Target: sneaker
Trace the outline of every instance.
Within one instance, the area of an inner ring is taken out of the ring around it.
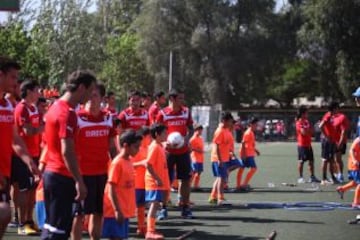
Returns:
[[[218,206],[229,206],[233,205],[226,200],[227,199],[221,199],[223,200],[219,200],[217,203]]]
[[[9,229],[10,228],[18,228],[19,226],[19,222],[16,220],[13,221],[8,224]]]
[[[314,176],[311,176],[308,181],[308,183],[320,183],[321,181]]]
[[[303,177],[299,177],[301,178],[298,178],[297,182],[298,184],[302,184],[306,182],[305,181]]]
[[[191,209],[188,207],[187,208],[183,208],[181,215],[183,218],[187,219],[191,219],[195,218],[193,217]]]
[[[155,232],[147,232],[145,236],[145,239],[148,240],[159,240],[164,239],[164,237],[161,233]]]
[[[140,237],[145,237],[147,232],[147,231],[146,227],[140,227],[142,228],[138,228],[136,232],[136,235]]]
[[[168,214],[167,209],[163,208],[158,212],[157,216],[157,220],[163,220],[168,218]]]
[[[340,197],[340,199],[343,199],[344,195],[344,192],[341,187],[337,187],[336,190]]]
[[[29,224],[31,228],[38,232],[41,232],[41,230],[38,226],[34,221],[30,221]]]
[[[344,178],[343,173],[342,175],[341,173],[337,175],[337,181],[340,183],[344,183]]]
[[[217,203],[217,199],[215,198],[209,198],[208,201],[211,205],[216,205]]]
[[[358,203],[352,203],[352,208],[356,209],[360,209],[360,204]]]
[[[327,179],[323,179],[321,182],[321,185],[329,185],[333,184],[333,182]]]
[[[37,231],[31,228],[30,224],[25,224],[25,225],[18,227],[18,234],[21,235],[36,235],[37,233]]]
[[[174,193],[177,193],[178,191],[179,190],[173,187],[171,187],[170,191]]]

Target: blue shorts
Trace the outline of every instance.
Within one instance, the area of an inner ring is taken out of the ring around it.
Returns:
[[[127,239],[129,234],[129,219],[127,218],[125,218],[123,222],[120,224],[117,222],[115,218],[104,218],[103,223],[102,234],[102,238],[116,238]]]
[[[146,190],[145,194],[145,198],[146,202],[152,202],[156,201],[159,202],[163,202],[165,195],[165,194],[164,190]]]
[[[45,222],[46,216],[45,202],[43,201],[37,201],[35,204],[35,214],[37,222],[37,224],[41,230],[43,227]]]
[[[216,177],[221,177],[223,179],[227,179],[228,176],[227,171],[227,164],[225,163],[223,163],[222,167],[219,166],[219,162],[212,162],[212,166],[213,176]]]
[[[314,157],[312,147],[310,146],[311,147],[306,147],[298,146],[298,160],[301,161],[307,161],[309,160],[310,162],[314,161]]]
[[[243,167],[242,168],[244,167],[243,161],[240,159],[230,159],[229,162],[226,163],[227,167],[227,169],[233,168],[235,169]]]
[[[333,143],[326,139],[322,139],[321,142],[321,155],[322,159],[327,160],[333,160],[336,150],[336,144]]]
[[[354,181],[358,184],[360,184],[360,170],[349,170],[348,173],[348,179]]]
[[[255,160],[256,159],[252,156],[248,157],[245,158],[247,159],[243,160],[244,166],[246,168],[257,168]]]
[[[136,205],[137,207],[142,206],[144,206],[146,202],[145,199],[145,189],[135,189],[136,199]]]
[[[192,171],[195,172],[199,173],[203,172],[203,163],[200,163],[192,162],[191,167],[192,167]]]

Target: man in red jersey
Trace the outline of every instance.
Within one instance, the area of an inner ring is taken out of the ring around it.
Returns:
[[[322,160],[322,166],[321,166],[323,174],[321,184],[323,185],[337,183],[337,180],[334,175],[334,162],[336,146],[336,134],[335,129],[333,123],[334,119],[334,115],[335,115],[338,108],[338,103],[332,102],[329,106],[328,111],[323,117],[319,125],[322,132],[321,146],[322,150],[321,152]],[[327,179],[327,168],[328,166],[331,176],[331,180]]]
[[[66,239],[69,237],[73,218],[72,215],[72,207],[75,200],[80,201],[84,200],[87,194],[87,189],[81,176],[77,157],[75,151],[74,137],[77,129],[77,117],[74,110],[78,104],[85,104],[96,84],[96,79],[94,75],[88,71],[82,70],[77,70],[70,74],[66,81],[66,92],[49,109],[45,117],[45,138],[47,145],[46,163],[47,162],[45,171],[43,175],[46,216],[46,220],[43,229],[41,239]]]
[[[313,134],[313,130],[311,125],[308,119],[308,111],[306,107],[302,106],[298,110],[296,120],[296,130],[298,150],[298,170],[299,176],[298,183],[305,183],[303,176],[303,167],[305,162],[308,161],[309,170],[310,174],[310,178],[308,182],[312,183],[315,182],[321,182],[314,176],[314,157],[311,143],[311,139]]]
[[[9,182],[11,170],[11,158],[13,150],[26,164],[32,173],[38,174],[37,168],[27,150],[26,146],[14,125],[14,108],[10,101],[4,98],[5,93],[8,92],[12,93],[15,89],[17,79],[19,75],[20,65],[16,62],[4,57],[0,57],[0,131],[2,136],[0,139],[0,201],[0,238],[1,240],[7,225],[10,221],[9,189]]]
[[[40,147],[41,133],[43,132],[44,126],[42,119],[36,106],[40,94],[38,90],[40,85],[35,81],[24,81],[20,87],[21,96],[22,100],[17,105],[15,109],[15,126],[17,127],[19,135],[21,136],[24,141],[31,156],[37,165],[40,155]],[[31,235],[37,233],[37,229],[34,225],[33,216],[33,210],[35,202],[35,180],[25,163],[15,154],[13,157],[12,165],[12,181],[17,182],[19,191],[17,201],[19,205],[19,218],[18,235]]]
[[[113,118],[116,118],[118,114],[116,107],[116,97],[114,92],[110,91],[106,94],[106,105],[104,109],[108,112],[110,113]]]
[[[119,114],[118,118],[120,121],[120,123],[122,131],[123,131],[127,129],[132,129],[136,131],[140,129],[143,126],[148,126],[149,124],[149,117],[147,112],[145,109],[141,108],[141,94],[139,91],[133,90],[128,93],[128,99],[129,107],[125,109]],[[119,137],[121,134],[120,132]]]
[[[75,210],[75,214],[71,236],[73,240],[81,239],[84,214],[89,215],[89,220],[88,231],[91,239],[100,239],[101,233],[103,206],[103,197],[105,186],[107,179],[107,174],[108,166],[111,160],[110,155],[115,158],[116,152],[115,139],[116,133],[110,113],[101,109],[101,102],[105,95],[105,88],[103,84],[97,84],[91,95],[90,99],[85,105],[77,114],[78,129],[75,137],[76,145],[76,151],[79,162],[80,170],[87,188],[88,192],[83,204],[78,203]]]
[[[155,98],[155,100],[150,107],[148,111],[149,114],[150,124],[153,124],[156,120],[156,118],[163,105],[166,103],[166,97],[164,92],[162,91],[158,91],[160,92],[156,92],[154,96]]]
[[[335,171],[336,176],[338,181],[341,183],[345,182],[344,181],[343,172],[343,166],[342,155],[346,154],[347,140],[347,134],[350,127],[350,123],[347,117],[342,113],[337,111],[335,115],[334,116],[333,123],[335,130],[336,137],[335,138],[336,149],[335,150],[335,162],[334,164],[337,171]]]
[[[169,172],[170,182],[174,179],[174,168],[176,167],[176,175],[180,182],[179,188],[180,196],[179,200],[183,203],[182,208],[182,218],[193,218],[189,205],[191,172],[191,162],[189,145],[188,143],[190,138],[193,134],[193,122],[190,110],[184,106],[184,92],[179,92],[173,89],[169,93],[169,106],[159,111],[156,121],[166,126],[169,134],[173,132],[179,132],[185,139],[185,144],[180,148],[174,148],[173,146],[167,145],[166,149],[167,153],[167,159]]]
[[[148,92],[145,92],[141,93],[141,107],[147,111],[148,111],[152,103],[152,99],[151,94],[148,93]]]

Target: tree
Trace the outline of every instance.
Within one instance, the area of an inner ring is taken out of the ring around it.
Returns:
[[[299,39],[302,44],[302,54],[305,58],[309,59],[319,67],[319,77],[322,85],[321,91],[324,96],[341,99],[348,99],[352,92],[358,85],[357,81],[360,76],[360,46],[357,41],[360,37],[360,30],[358,26],[360,26],[360,2],[356,0],[343,1],[340,5],[337,0],[309,0],[304,2],[302,9],[305,21],[299,33]]]

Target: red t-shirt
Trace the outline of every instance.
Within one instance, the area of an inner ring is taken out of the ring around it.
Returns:
[[[338,113],[333,116],[333,121],[332,123],[335,129],[335,139],[336,143],[338,143],[341,137],[341,131],[347,131],[350,127],[350,125],[349,121],[345,115],[341,113]],[[345,134],[344,142],[348,141],[347,140],[347,135]]]
[[[172,108],[168,106],[161,110],[159,112],[156,119],[156,122],[163,124],[167,127],[167,133],[169,134],[173,132],[179,132],[184,138],[187,134],[189,125],[190,126],[192,126],[193,122],[191,115],[191,114],[188,108],[183,106],[179,111],[175,112]],[[176,149],[171,148],[167,149],[168,152],[174,154],[182,154],[188,152],[189,152],[189,146],[185,144],[182,148]]]
[[[305,132],[309,132],[307,131],[311,130],[311,126],[310,122],[306,119],[300,119],[296,121],[296,128],[297,140],[298,146],[305,147],[310,147],[311,145],[311,139],[312,135],[311,133],[303,135],[301,132],[301,131],[303,128]]]
[[[23,139],[26,145],[30,155],[33,157],[39,157],[41,152],[40,147],[41,139],[41,135],[40,133],[32,135],[26,135],[24,131],[23,127],[25,124],[29,124],[33,127],[36,128],[40,127],[41,121],[41,117],[36,106],[32,105],[27,105],[25,101],[24,100],[17,104],[17,105],[15,109],[15,124],[18,130],[19,134]]]
[[[77,129],[77,116],[73,108],[67,102],[62,100],[58,100],[52,105],[45,116],[45,139],[48,147],[48,151],[46,155],[47,160],[46,170],[62,175],[66,176],[71,177],[71,174],[65,165],[63,157],[61,151],[61,139],[74,138],[75,133]]]
[[[132,129],[136,131],[140,129],[143,126],[148,126],[149,124],[149,117],[147,111],[143,109],[139,109],[135,111],[130,107],[121,112],[118,117],[121,122],[121,125],[122,129]]]
[[[150,107],[148,111],[149,114],[150,124],[154,124],[152,123],[156,122],[156,118],[158,114],[161,109],[160,105],[156,102],[154,102]]]
[[[116,130],[114,129],[111,115],[102,110],[98,116],[92,116],[89,112],[83,109],[76,114],[78,115],[77,122],[78,126],[75,141],[76,150],[79,163],[80,169],[82,175],[97,175],[106,174],[108,169],[108,164],[110,160],[109,147],[110,139],[116,135]]]
[[[323,116],[322,121],[324,121],[323,129],[323,133],[327,139],[328,138],[331,142],[335,143],[336,141],[336,131],[334,125],[333,126],[334,116],[329,112],[328,112]]]
[[[0,131],[1,135],[0,140],[0,174],[7,177],[10,177],[11,169],[12,144],[13,139],[14,117],[14,110],[13,106],[9,100],[2,98],[0,100]]]

